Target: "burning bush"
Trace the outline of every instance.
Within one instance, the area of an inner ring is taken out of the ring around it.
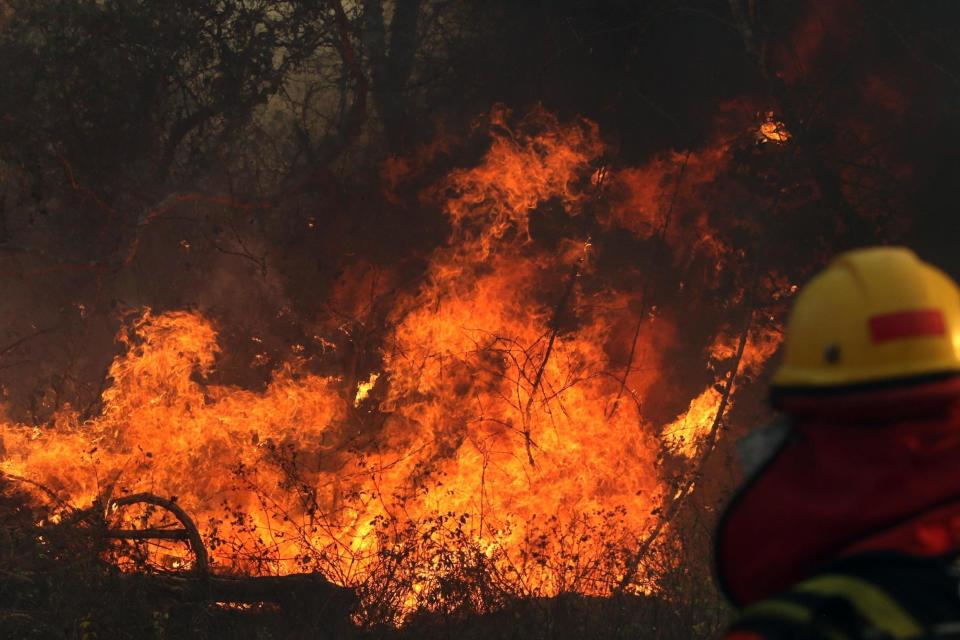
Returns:
[[[338,583],[359,588],[364,597],[359,621],[399,623],[414,611],[489,612],[515,601],[570,592],[593,596],[657,593],[661,574],[675,567],[654,541],[671,524],[665,510],[691,490],[693,480],[672,484],[668,474],[686,458],[697,459],[712,447],[733,395],[736,376],[756,371],[777,346],[777,329],[748,320],[731,335],[724,327],[706,347],[714,375],[681,416],[665,424],[645,411],[644,400],[659,381],[683,374],[666,356],[682,327],[651,297],[612,280],[597,257],[608,235],[624,228],[603,216],[608,181],[666,180],[664,163],[600,177],[603,147],[596,124],[581,120],[566,125],[539,108],[518,121],[500,107],[490,116],[490,147],[476,166],[456,169],[423,196],[442,199],[451,224],[448,242],[434,250],[419,283],[391,296],[376,369],[345,386],[346,372],[314,373],[295,349],[260,392],[211,381],[221,349],[212,320],[195,311],[141,312],[118,335],[122,350],[110,368],[99,411],[86,421],[66,407],[42,430],[14,423],[4,425],[5,472],[32,478],[71,504],[86,505],[144,491],[170,497],[197,521],[214,573],[256,575],[319,572]],[[676,261],[729,252],[722,240],[692,245],[675,239],[710,226],[702,215],[693,228],[672,227],[664,216],[658,233]],[[190,569],[189,550],[171,544],[153,560],[165,569]],[[573,225],[562,237],[539,240],[535,229],[548,216],[554,225]],[[113,517],[119,529],[144,516],[125,512]]]

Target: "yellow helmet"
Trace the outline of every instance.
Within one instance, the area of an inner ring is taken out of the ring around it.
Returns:
[[[857,387],[960,372],[960,290],[955,282],[940,270],[922,261],[909,249],[898,247],[878,247],[851,251],[840,255],[802,290],[796,300],[787,326],[784,361],[772,380],[775,392]]]

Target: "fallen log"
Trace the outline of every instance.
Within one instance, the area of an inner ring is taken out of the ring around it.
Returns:
[[[263,576],[233,577],[210,575],[203,577],[185,575],[156,573],[152,574],[131,574],[130,578],[136,580],[140,586],[179,600],[245,604],[272,603],[285,607],[291,604],[307,604],[323,606],[331,609],[349,611],[358,601],[353,589],[333,584],[319,573],[295,574],[280,576]]]
[[[352,615],[358,608],[359,600],[354,590],[332,584],[320,574],[295,574],[282,576],[232,577],[209,575],[205,577],[187,574],[133,574],[120,576],[131,590],[141,593],[150,601],[164,603],[174,617],[191,616],[198,606],[208,609],[212,615],[235,616],[255,615],[260,620],[276,620],[286,628],[311,629],[314,638],[339,638],[352,636]]]

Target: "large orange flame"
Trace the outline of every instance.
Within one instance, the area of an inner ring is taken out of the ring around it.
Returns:
[[[396,300],[381,351],[382,370],[364,373],[354,388],[344,390],[342,378],[311,373],[295,358],[276,368],[266,389],[258,392],[208,382],[219,356],[215,323],[197,312],[144,313],[118,336],[123,352],[114,359],[98,416],[86,421],[65,409],[48,428],[2,423],[2,471],[36,480],[77,506],[141,490],[171,497],[198,521],[215,570],[269,575],[317,569],[344,585],[373,584],[393,569],[407,572],[398,587],[375,586],[403,612],[436,598],[450,569],[450,549],[477,554],[496,579],[525,594],[609,593],[625,575],[629,553],[653,527],[664,492],[656,461],[665,449],[693,457],[717,415],[721,372],[702,392],[692,388],[689,410],[667,426],[654,424],[643,412],[643,397],[669,366],[662,353],[675,339],[675,328],[650,305],[638,313],[627,294],[602,288],[585,291],[579,281],[594,268],[590,239],[571,237],[549,252],[531,243],[531,214],[549,201],[570,216],[582,214],[599,186],[594,176],[604,148],[595,124],[583,120],[564,125],[540,109],[514,129],[504,109],[492,116],[491,146],[477,166],[453,171],[433,195],[442,194],[451,224],[450,243],[434,252],[422,285]],[[722,148],[689,158],[678,155],[612,176],[628,196],[602,220],[646,237],[663,222],[664,178],[683,161],[708,175]],[[739,366],[754,374],[778,345],[777,331],[753,332]],[[737,338],[720,326],[707,358],[728,364],[736,355]],[[729,250],[702,216],[695,234],[715,255]],[[630,363],[626,374],[611,365],[611,353],[628,353],[643,366]],[[679,230],[666,229],[666,240],[680,248]],[[171,566],[182,566],[184,554],[171,551]],[[636,578],[629,588],[651,589]]]

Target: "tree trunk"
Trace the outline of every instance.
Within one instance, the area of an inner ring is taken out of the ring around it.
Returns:
[[[396,0],[390,26],[389,53],[387,47],[382,2],[378,0],[366,0],[364,4],[365,20],[365,43],[371,67],[375,102],[383,123],[386,140],[392,151],[399,151],[404,147],[406,130],[405,126],[408,107],[406,92],[412,69],[418,42],[417,29],[421,0]]]

